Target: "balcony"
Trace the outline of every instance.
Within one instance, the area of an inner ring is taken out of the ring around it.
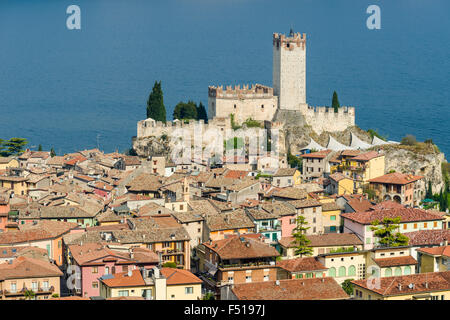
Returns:
[[[246,263],[228,264],[219,263],[217,267],[223,269],[230,268],[234,268],[232,269],[239,268],[259,267],[268,267],[275,266],[275,261],[265,261],[261,262],[252,262]]]
[[[185,254],[185,252],[181,249],[164,249],[160,252],[164,255],[170,255],[181,254]]]

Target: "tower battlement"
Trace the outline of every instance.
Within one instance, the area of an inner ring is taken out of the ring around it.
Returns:
[[[305,49],[306,43],[306,33],[300,34],[302,33],[292,33],[291,35],[287,36],[283,34],[275,33],[273,33],[273,46],[277,48],[277,49],[281,47],[288,50],[294,50],[295,47],[299,47],[303,49]]]
[[[273,88],[259,84],[253,84],[250,86],[247,84],[242,86],[242,88],[240,84],[233,86],[229,85],[225,87],[225,89],[221,86],[208,86],[208,96],[214,98],[227,98],[232,99],[255,98],[273,98]]]

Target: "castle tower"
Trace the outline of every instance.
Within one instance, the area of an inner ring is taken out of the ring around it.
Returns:
[[[299,110],[306,105],[306,34],[295,33],[291,30],[290,35],[286,36],[283,34],[273,33],[273,87],[274,95],[278,97],[278,106],[280,109],[295,110]]]

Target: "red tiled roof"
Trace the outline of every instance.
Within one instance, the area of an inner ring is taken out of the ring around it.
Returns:
[[[146,284],[139,269],[136,269],[131,271],[131,276],[129,276],[128,272],[117,273],[113,274],[113,278],[100,280],[109,287],[136,287],[145,286]]]
[[[409,295],[416,294],[433,292],[437,291],[450,290],[450,271],[441,272],[423,273],[402,276],[384,277],[380,278],[379,284],[374,288],[369,288],[369,281],[363,280],[352,281],[353,284],[385,296]]]
[[[370,151],[368,152],[362,153],[356,156],[351,158],[352,162],[353,160],[358,161],[369,161],[375,158],[383,156],[383,154],[380,154],[376,151]]]
[[[379,177],[372,179],[369,180],[370,184],[371,183],[396,184],[403,185],[417,181],[423,178],[423,176],[417,176],[395,172],[393,173],[389,173]]]
[[[372,260],[380,267],[390,267],[397,266],[412,265],[416,265],[417,261],[411,256],[406,256],[402,257],[390,257],[386,258],[374,259]]]
[[[432,245],[441,245],[445,240],[450,241],[450,229],[445,230],[423,230],[412,232],[405,233],[403,234],[409,238],[409,245],[415,246]]]
[[[202,283],[202,280],[197,277],[192,273],[190,271],[182,269],[170,268],[161,268],[161,274],[165,276],[166,278],[166,284],[169,285],[191,284],[195,284]]]
[[[21,256],[13,260],[12,264],[6,263],[0,264],[0,280],[11,279],[16,279],[36,277],[59,277],[63,275],[63,274],[56,265],[54,265],[47,261],[26,257]]]
[[[439,256],[443,256],[450,257],[450,246],[448,245],[446,246],[435,247],[429,248],[423,248],[416,250],[419,252],[425,253],[430,255]]]
[[[338,283],[332,278],[327,277],[326,278],[294,279],[236,284],[232,290],[232,291],[239,300],[325,300],[348,299],[349,297]]]
[[[303,258],[289,259],[277,262],[277,266],[281,268],[290,272],[297,272],[312,271],[327,270],[327,268],[319,261],[314,257],[307,257]]]
[[[341,214],[341,217],[354,221],[358,223],[366,225],[371,223],[376,220],[381,221],[385,218],[393,218],[400,217],[402,223],[407,222],[424,221],[443,220],[443,217],[439,215],[425,210],[413,208],[395,208],[393,209],[384,209],[374,210],[363,212],[359,212],[347,213]]]
[[[333,152],[330,150],[324,150],[320,151],[311,153],[307,153],[300,156],[303,158],[324,158],[331,152]]]

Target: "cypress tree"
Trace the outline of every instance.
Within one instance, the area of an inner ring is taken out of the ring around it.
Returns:
[[[43,149],[41,144],[39,144],[38,149],[38,151],[42,151]]]
[[[151,118],[155,120],[155,121],[159,121],[166,122],[166,111],[163,100],[163,94],[161,85],[161,81],[155,81],[152,91],[147,102],[147,118]]]
[[[426,191],[426,198],[431,199],[433,198],[432,186],[431,181],[430,179],[428,182],[428,187]]]
[[[340,105],[336,91],[333,92],[332,102],[332,106],[334,110],[335,113],[337,113],[339,108],[340,108]]]
[[[53,147],[52,147],[50,151],[50,156],[52,157],[56,156],[56,154]]]
[[[207,113],[204,105],[200,102],[197,108],[197,120],[204,120],[205,124],[206,123],[208,122]]]

